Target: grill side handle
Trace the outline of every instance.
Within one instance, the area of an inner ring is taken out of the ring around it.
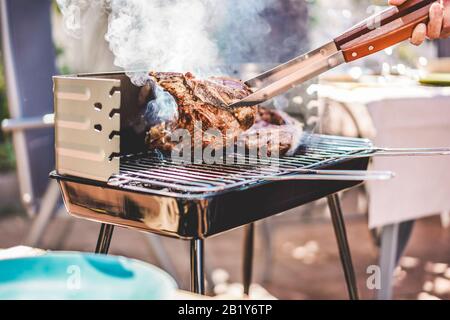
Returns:
[[[290,170],[291,174],[287,175],[271,176],[261,176],[257,177],[261,180],[270,181],[293,181],[297,180],[330,181],[372,181],[389,180],[395,177],[394,173],[390,171],[374,171],[342,170],[310,170],[301,169],[297,170]]]
[[[120,80],[112,79],[91,78],[72,76],[53,76],[54,86],[55,138],[56,171],[62,175],[68,175],[106,182],[113,175],[119,173],[119,161],[118,157],[120,153],[120,132],[120,107],[121,103]]]

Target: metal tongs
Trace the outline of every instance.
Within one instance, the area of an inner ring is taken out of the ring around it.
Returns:
[[[285,92],[302,83],[342,64],[351,62],[387,48],[410,38],[414,29],[417,25],[429,21],[430,6],[437,0],[410,0],[398,7],[392,7],[363,21],[332,41],[319,48],[268,71],[245,82],[248,86],[254,89],[254,93],[239,101],[228,106],[228,108],[233,108],[257,105]]]
[[[407,157],[430,156],[450,156],[450,148],[446,147],[438,148],[388,148],[372,147],[374,148],[362,149],[355,149],[353,153],[349,154],[335,155],[334,158],[340,158],[351,159],[373,157],[375,156],[380,157]]]
[[[307,180],[311,180],[316,181],[320,180],[331,181],[362,181],[385,180],[393,179],[396,175],[390,171],[376,171],[354,170],[324,170],[304,169],[300,168],[298,169],[293,169],[283,170],[282,174],[278,175],[267,175],[253,176],[250,178],[256,178],[260,180],[271,181],[284,181]]]
[[[256,175],[251,177],[267,181],[282,181],[305,180],[349,181],[363,181],[388,180],[395,177],[395,173],[388,171],[352,170],[337,170],[297,168],[291,169],[284,169],[276,175]],[[377,156],[383,157],[384,156],[390,157],[405,156],[411,157],[422,156],[450,156],[450,148],[389,148],[371,147],[373,148],[355,149],[350,153],[332,156],[336,159],[350,159],[365,158]]]

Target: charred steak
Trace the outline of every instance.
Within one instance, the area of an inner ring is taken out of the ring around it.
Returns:
[[[269,109],[259,106],[255,124],[238,138],[244,140],[248,150],[258,150],[258,156],[276,156],[291,155],[295,153],[302,143],[303,129],[303,125],[297,120],[282,111]]]
[[[140,104],[146,105],[148,109],[168,108],[167,107],[152,103],[161,89],[173,97],[176,104],[174,113],[170,119],[165,118],[151,125],[147,135],[146,142],[150,149],[157,149],[163,151],[172,151],[179,142],[171,141],[172,133],[177,129],[186,129],[190,134],[192,147],[201,142],[202,148],[223,149],[227,143],[235,143],[238,139],[245,142],[247,149],[255,148],[268,150],[268,155],[278,152],[283,155],[293,150],[301,137],[302,127],[300,123],[283,112],[275,111],[260,107],[246,107],[229,110],[226,106],[251,94],[251,90],[241,81],[229,78],[219,77],[212,77],[205,80],[196,79],[192,74],[150,72],[151,83],[141,88]],[[194,134],[195,126],[201,124],[202,137],[199,141]],[[206,134],[209,129],[217,130],[222,138],[218,139],[216,135]],[[154,112],[158,110],[148,110]]]
[[[178,106],[178,113],[175,121],[161,123],[152,127],[147,136],[147,143],[150,147],[168,151],[172,150],[175,144],[170,141],[171,133],[176,129],[185,129],[189,131],[193,140],[191,145],[194,146],[194,131],[195,125],[201,125],[201,129],[204,133],[210,129],[218,130],[222,136],[228,139],[235,139],[255,123],[257,107],[249,107],[227,110],[226,106],[245,97],[251,93],[250,89],[240,81],[226,78],[209,78],[205,80],[196,79],[191,73],[161,73],[151,72],[150,76],[154,86],[159,86],[174,97]],[[217,141],[216,137],[203,134],[201,143],[203,148],[216,144],[223,149],[224,141]]]

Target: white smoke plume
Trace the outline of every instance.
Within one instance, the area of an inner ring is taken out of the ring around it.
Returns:
[[[106,38],[115,57],[115,64],[126,70],[142,70],[187,71],[199,66],[214,64],[218,58],[218,52],[214,42],[210,39],[206,30],[207,10],[202,0],[179,1],[155,0],[157,1],[127,0],[112,0],[108,31]]]
[[[145,71],[149,70],[182,72],[191,71],[207,75],[218,72],[218,67],[232,63],[253,61],[252,56],[264,54],[264,38],[270,31],[270,26],[260,15],[274,0],[110,0],[56,0],[65,17],[66,26],[71,33],[78,37],[82,36],[84,26],[77,23],[77,15],[80,20],[87,7],[91,10],[106,10],[109,16],[107,32],[105,37],[115,57],[114,64],[127,71]],[[131,73],[133,82],[140,85],[145,80],[145,73]]]

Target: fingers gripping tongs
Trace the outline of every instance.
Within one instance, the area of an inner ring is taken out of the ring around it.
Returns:
[[[332,41],[319,48],[268,71],[245,82],[248,86],[254,89],[254,93],[239,101],[230,105],[231,108],[257,105],[285,92],[294,87],[335,67],[364,57],[394,45],[410,38],[416,25],[428,22],[430,7],[436,0],[410,0],[398,7],[392,7],[363,21]]]

